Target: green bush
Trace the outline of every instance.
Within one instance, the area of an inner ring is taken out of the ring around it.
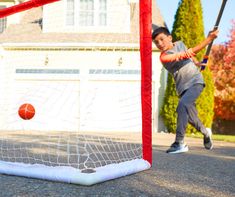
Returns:
[[[162,108],[161,109],[160,113],[163,118],[165,126],[167,127],[168,132],[172,132],[175,133],[176,127],[176,121],[177,115],[176,110],[179,100],[176,91],[174,80],[171,74],[168,73],[167,83],[167,87],[166,87],[164,99]]]
[[[206,85],[203,91],[199,97],[196,102],[197,109],[198,111],[198,115],[204,126],[210,128],[212,127],[214,112],[214,85],[211,72],[210,71],[208,67],[202,72],[204,80],[204,81]],[[186,132],[189,133],[195,133],[198,131],[195,129],[190,125],[189,125]]]

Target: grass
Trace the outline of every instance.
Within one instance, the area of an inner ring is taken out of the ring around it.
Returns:
[[[225,135],[217,134],[213,134],[212,139],[215,140],[220,141],[231,142],[235,143],[235,135]],[[186,136],[190,137],[201,138],[204,136],[200,133],[196,133],[194,134],[186,134]]]

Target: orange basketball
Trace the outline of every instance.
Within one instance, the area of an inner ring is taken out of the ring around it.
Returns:
[[[33,107],[34,106],[28,103],[24,103],[26,104],[22,104],[19,108],[18,113],[21,118],[25,120],[29,120],[33,118],[35,114],[35,108]]]

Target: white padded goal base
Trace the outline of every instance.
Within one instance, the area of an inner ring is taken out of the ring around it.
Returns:
[[[57,166],[55,167],[51,166],[47,166],[40,164],[27,164],[14,162],[10,162],[0,161],[0,173],[3,174],[13,175],[26,177],[42,179],[54,181],[64,182],[83,185],[91,185],[102,182],[132,174],[145,170],[149,169],[151,166],[148,161],[141,159],[137,159],[133,160],[115,164],[111,164],[104,166],[96,168],[94,173],[82,173],[81,170],[72,167],[64,166]]]

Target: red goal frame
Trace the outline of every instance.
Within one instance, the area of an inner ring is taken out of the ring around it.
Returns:
[[[140,29],[140,44],[141,66],[141,94],[142,116],[142,135],[143,155],[143,159],[148,161],[152,165],[152,41],[151,37],[152,25],[152,0],[140,0],[140,5],[139,3],[140,9],[139,15]]]
[[[140,45],[141,67],[141,94],[142,116],[142,133],[143,155],[143,159],[148,161],[152,165],[152,82],[151,84],[152,78],[152,42],[151,38],[152,14],[152,0],[139,0],[139,10],[140,10],[139,14],[140,36]],[[36,7],[55,2],[60,0],[32,0],[7,8],[0,10],[0,18],[2,18],[12,14]]]

